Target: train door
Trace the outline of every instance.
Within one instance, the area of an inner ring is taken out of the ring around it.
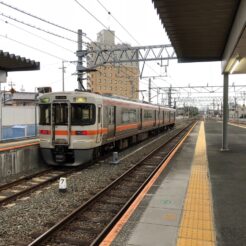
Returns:
[[[101,142],[102,138],[102,105],[98,105],[97,120],[97,135],[96,142],[99,143]]]
[[[116,129],[116,106],[108,106],[108,137],[111,138],[115,137]]]
[[[158,125],[157,124],[157,110],[154,110],[154,126]]]
[[[143,110],[141,107],[139,110],[139,122],[140,122],[139,126],[139,130],[142,129],[143,123]]]
[[[51,105],[51,113],[52,117],[51,124],[52,132],[51,130],[52,137],[52,141],[53,145],[68,145],[70,144],[71,130],[71,105],[69,101],[64,102],[54,101]]]

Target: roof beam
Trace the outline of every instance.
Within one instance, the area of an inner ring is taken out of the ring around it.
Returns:
[[[223,55],[222,62],[222,73],[226,73],[230,72],[232,66],[235,60],[237,55],[241,55],[242,54],[237,54],[237,52],[236,48],[240,40],[240,39],[245,31],[246,27],[246,14],[245,16],[246,10],[246,2],[245,0],[240,3],[232,28],[227,42],[225,48]]]

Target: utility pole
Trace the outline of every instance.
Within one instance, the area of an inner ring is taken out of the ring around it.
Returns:
[[[164,105],[164,93],[160,94],[162,95],[161,104]]]
[[[151,88],[152,90],[151,85],[151,78],[149,78],[149,86],[148,90],[149,94],[148,92],[149,96],[149,103],[151,103]]]
[[[168,90],[168,106],[171,107],[172,101],[171,103],[172,97],[172,87],[171,84]]]
[[[65,74],[66,70],[65,72],[66,67],[64,66],[65,62],[66,61],[62,61],[62,67],[60,68],[62,71],[62,90],[64,93],[65,89]]]
[[[157,106],[159,103],[159,92],[160,88],[158,86],[157,91]]]
[[[215,103],[213,98],[213,116],[215,116]]]
[[[8,84],[11,88],[12,90],[13,86],[15,86],[15,82],[14,84],[11,80]]]
[[[82,31],[80,28],[78,31],[78,50],[77,55],[78,59],[77,68],[77,73],[78,89],[81,90],[85,90],[84,86],[83,85],[83,52],[82,47],[83,49],[82,44]]]
[[[238,118],[238,114],[237,107],[238,109],[237,104],[237,99],[235,95],[234,99],[235,105],[235,112],[234,110],[235,114],[235,118]]]

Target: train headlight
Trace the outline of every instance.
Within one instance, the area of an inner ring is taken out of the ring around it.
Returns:
[[[87,98],[83,97],[76,97],[75,99],[74,97],[74,102],[79,103],[83,103],[87,102]]]
[[[43,103],[49,103],[50,102],[50,98],[40,98],[40,102]]]

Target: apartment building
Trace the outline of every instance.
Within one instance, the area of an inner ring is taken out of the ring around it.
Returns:
[[[96,67],[97,71],[88,74],[87,88],[94,92],[102,94],[110,94],[124,97],[132,99],[138,99],[139,81],[139,66],[138,62],[129,62],[125,63],[118,63],[114,64],[109,63],[102,66]],[[97,41],[90,44],[91,48],[96,49],[110,49],[124,47],[130,47],[130,44],[115,44],[115,35],[114,31],[108,30],[103,30],[97,34]],[[87,65],[89,68],[96,58],[92,56],[89,61],[87,59]],[[100,64],[100,58],[98,58],[96,64]],[[120,59],[127,59],[123,55]]]

